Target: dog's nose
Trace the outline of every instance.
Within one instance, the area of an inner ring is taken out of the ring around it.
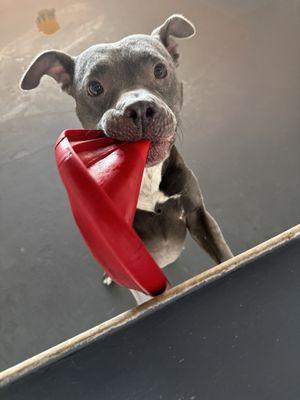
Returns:
[[[136,102],[131,104],[126,107],[124,111],[124,116],[132,120],[137,127],[142,128],[143,131],[150,123],[153,119],[156,112],[156,109],[154,104],[148,101],[138,101]]]

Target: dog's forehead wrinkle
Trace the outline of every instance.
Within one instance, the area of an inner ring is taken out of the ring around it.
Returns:
[[[94,67],[96,64],[101,63],[105,64],[109,66],[122,61],[132,62],[133,61],[149,61],[156,62],[160,60],[171,62],[171,59],[169,54],[161,43],[157,40],[148,35],[137,34],[135,35],[128,36],[115,43],[106,43],[93,45],[81,53],[76,59],[76,64],[75,68],[79,74],[83,69],[87,71]]]
[[[122,57],[129,58],[130,61],[135,61],[134,60],[146,62],[153,62],[164,61],[172,65],[172,60],[165,48],[158,41],[154,40],[148,36],[144,35],[134,35],[129,37],[125,38],[120,42],[121,44],[120,49],[122,53]]]
[[[113,50],[107,51],[107,45],[100,44],[96,45],[90,47],[84,51],[76,58],[75,69],[75,73],[78,78],[82,78],[83,75],[86,75],[91,72],[92,69],[97,67],[97,65],[101,65],[103,69],[107,68],[111,65],[112,59],[110,54]]]

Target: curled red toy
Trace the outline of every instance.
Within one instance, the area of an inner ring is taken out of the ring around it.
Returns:
[[[55,150],[56,160],[60,175],[67,191],[73,215],[85,241],[96,259],[112,279],[117,283],[128,288],[138,290],[152,296],[159,294],[166,289],[168,282],[165,276],[151,256],[132,226],[150,141],[143,141],[126,143],[107,138],[100,130],[66,130],[59,137],[56,143]]]

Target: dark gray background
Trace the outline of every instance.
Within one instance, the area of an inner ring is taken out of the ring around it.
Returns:
[[[300,186],[300,137],[300,4],[298,0],[233,0],[157,1],[89,1],[77,2],[65,0],[40,1],[30,0],[22,2],[22,13],[15,2],[0,0],[1,31],[0,40],[0,127],[0,241],[0,370],[8,367],[117,314],[135,305],[131,295],[124,289],[115,287],[108,289],[101,285],[101,272],[84,245],[71,217],[64,190],[58,178],[53,155],[53,145],[58,134],[66,128],[79,126],[72,99],[61,93],[54,81],[46,77],[36,91],[21,93],[18,87],[19,78],[33,56],[45,49],[56,48],[75,55],[88,46],[101,41],[114,41],[128,34],[149,32],[173,12],[181,12],[194,22],[198,31],[194,39],[180,42],[181,56],[180,74],[185,82],[185,100],[183,112],[183,139],[177,144],[199,179],[209,209],[219,222],[233,251],[238,253],[296,224],[299,220]],[[185,252],[176,264],[166,269],[171,282],[175,284],[213,265],[196,245],[188,240]],[[38,9],[55,6],[61,30],[52,36],[44,36],[37,31],[34,22]]]

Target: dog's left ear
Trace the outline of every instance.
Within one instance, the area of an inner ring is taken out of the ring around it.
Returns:
[[[179,53],[177,48],[178,46],[174,38],[189,38],[193,36],[196,31],[194,26],[188,19],[183,16],[178,14],[174,14],[167,19],[162,25],[158,27],[152,32],[151,36],[161,41],[168,51],[172,57],[176,65],[178,64]]]

